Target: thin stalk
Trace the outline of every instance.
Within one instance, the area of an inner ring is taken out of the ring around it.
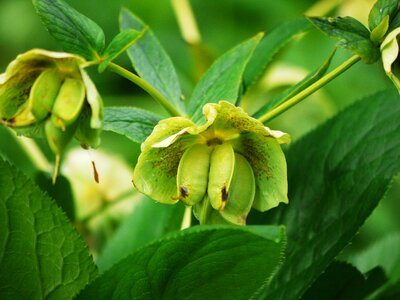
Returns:
[[[280,105],[268,112],[259,118],[258,120],[264,123],[268,122],[275,118],[287,110],[300,102],[316,91],[344,72],[361,59],[358,55],[354,55],[339,66],[308,87],[297,94]]]
[[[201,37],[192,9],[188,0],[172,0],[172,6],[176,16],[181,33],[185,41],[190,44],[201,44]]]
[[[150,84],[145,80],[141,78],[133,73],[118,65],[114,63],[110,63],[108,66],[109,70],[125,78],[134,83],[140,87],[144,90],[151,96],[162,106],[166,109],[171,116],[179,116],[181,115],[177,109],[172,105],[168,101],[163,95]]]

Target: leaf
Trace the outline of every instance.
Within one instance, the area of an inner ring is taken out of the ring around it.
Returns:
[[[259,34],[254,37],[240,44],[227,52],[217,59],[202,77],[196,86],[190,99],[188,106],[188,112],[194,122],[204,119],[202,112],[203,106],[207,103],[216,103],[222,100],[235,104],[238,99],[240,89],[242,81],[243,73],[248,62],[252,55],[255,48],[263,35]]]
[[[354,104],[292,146],[287,154],[289,193],[289,205],[274,210],[263,215],[275,223],[287,226],[288,243],[286,260],[272,281],[270,291],[264,290],[272,300],[299,298],[339,252],[346,246],[383,196],[393,176],[400,172],[400,97],[395,89],[378,93]]]
[[[390,22],[398,10],[398,6],[399,2],[398,0],[378,0],[374,5],[369,14],[368,24],[371,31],[373,31],[383,20],[386,16],[389,16]]]
[[[355,54],[359,55],[365,63],[375,63],[380,57],[380,53],[379,49],[370,39],[370,32],[365,26],[355,19],[351,17],[327,17],[329,18],[321,17],[309,17],[309,20],[319,29],[329,36],[340,40],[337,44],[338,46],[346,49]]]
[[[103,55],[105,58],[103,62],[99,64],[98,70],[101,74],[112,61],[125,51],[141,38],[145,31],[139,31],[131,29],[126,30],[122,31],[118,34],[113,39],[105,50]]]
[[[321,299],[328,300],[336,300],[334,299],[346,300],[363,299],[383,284],[387,279],[382,269],[376,268],[364,275],[353,266],[347,263],[337,261],[333,261],[326,270],[313,284],[302,298],[305,300],[317,300]]]
[[[260,108],[253,116],[255,119],[260,117],[272,109],[285,102],[305,89],[317,81],[325,74],[329,67],[333,58],[335,51],[333,51],[326,61],[315,71],[309,74],[302,80],[293,86],[281,93],[276,96]]]
[[[123,222],[113,237],[109,240],[100,256],[96,262],[98,267],[101,272],[109,268],[118,261],[132,253],[137,249],[152,241],[160,238],[167,233],[173,231],[180,229],[184,212],[184,206],[179,204],[177,205],[161,205],[144,196],[140,203],[134,208],[133,213],[128,216]],[[149,220],[155,220],[150,226]]]
[[[4,161],[0,160],[0,299],[70,299],[97,275],[97,271],[83,241],[75,231],[59,208],[30,180],[19,171]]]
[[[306,32],[310,28],[310,24],[307,19],[302,18],[286,22],[282,24],[266,34],[259,43],[246,67],[243,77],[244,92],[259,79],[268,64],[277,52],[298,34]]]
[[[123,8],[120,13],[120,26],[121,30],[132,29],[139,31],[142,31],[147,28],[147,29],[143,36],[133,45],[129,48],[127,52],[134,68],[139,75],[156,89],[172,104],[182,112],[184,112],[184,107],[181,98],[182,94],[177,74],[171,60],[154,34],[141,20],[127,9]]]
[[[84,289],[77,299],[211,299],[249,299],[254,292],[261,286],[265,285],[279,264],[284,246],[284,237],[283,228],[275,226],[250,227],[228,226],[196,226],[182,232],[174,234],[140,249],[104,273]]]
[[[103,130],[107,131],[111,131],[121,135],[125,136],[134,142],[141,143],[149,136],[153,129],[162,118],[162,117],[142,109],[129,107],[106,107],[104,111],[104,117]]]
[[[38,15],[49,32],[62,46],[65,51],[77,54],[89,60],[96,60],[103,50],[105,45],[105,39],[103,30],[94,22],[71,7],[68,4],[61,0],[33,0],[33,4]]]

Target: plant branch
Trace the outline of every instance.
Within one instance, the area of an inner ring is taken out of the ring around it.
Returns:
[[[181,115],[177,109],[171,104],[168,101],[161,93],[145,80],[133,73],[118,65],[114,63],[110,63],[108,66],[108,69],[113,72],[127,79],[143,89],[151,96],[162,106],[166,109],[171,116],[179,116]]]
[[[263,123],[269,122],[270,121],[281,114],[287,110],[300,102],[316,91],[344,72],[361,59],[358,55],[354,55],[339,66],[308,87],[297,94],[280,105],[268,112],[259,118],[257,119]]]

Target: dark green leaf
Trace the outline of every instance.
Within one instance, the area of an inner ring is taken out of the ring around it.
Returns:
[[[338,299],[343,300],[348,300],[363,299],[383,284],[384,284],[387,279],[382,269],[376,268],[364,275],[352,265],[343,262],[333,261],[325,271],[313,284],[303,296],[302,300],[318,300],[322,299],[327,300],[334,300]]]
[[[33,4],[38,15],[49,32],[62,46],[65,51],[77,54],[89,60],[96,60],[103,50],[105,45],[105,38],[102,29],[94,22],[71,7],[68,4],[61,0],[33,0]]]
[[[196,226],[182,232],[174,234],[140,249],[104,273],[93,282],[79,295],[77,299],[156,299],[249,299],[261,286],[266,285],[280,263],[285,241],[282,227],[269,227],[209,226]]]
[[[387,16],[389,16],[390,22],[398,10],[399,1],[397,0],[378,0],[374,5],[369,14],[369,17],[368,24],[371,31],[381,23],[383,19]]]
[[[168,232],[180,229],[184,212],[184,205],[161,205],[144,196],[140,203],[134,208],[133,213],[126,218],[110,241],[106,245],[102,253],[96,262],[101,273],[123,258],[134,252],[136,249],[161,237]],[[154,222],[149,223],[149,220],[154,220]]]
[[[302,80],[293,86],[281,93],[276,96],[259,109],[253,116],[254,118],[258,118],[265,114],[273,108],[285,102],[289,99],[302,91],[314,83],[318,80],[325,74],[329,67],[335,52],[335,50],[322,65],[314,72],[308,75]]]
[[[141,143],[149,136],[153,129],[162,118],[162,117],[142,109],[135,108],[129,107],[106,107],[104,113],[103,130],[110,131],[123,135],[135,142]]]
[[[309,20],[317,27],[329,36],[338,39],[339,41],[337,45],[350,51],[351,52],[360,56],[365,63],[374,63],[379,59],[380,55],[379,49],[370,39],[370,32],[365,26],[355,19],[351,17],[327,17],[329,18],[321,17],[310,17]]]
[[[242,79],[245,68],[255,49],[262,36],[260,33],[254,37],[240,44],[227,52],[215,61],[205,74],[202,77],[196,86],[190,99],[188,108],[189,114],[195,122],[199,121],[202,117],[202,112],[203,106],[207,103],[216,103],[222,100],[224,100],[235,104],[238,99],[240,88],[242,83]]]
[[[391,180],[400,170],[400,96],[396,90],[378,93],[356,103],[304,138],[290,148],[287,155],[289,192],[289,205],[271,211],[265,215],[278,224],[286,224],[288,240],[287,258],[272,282],[270,291],[266,291],[271,299],[294,299],[300,297],[310,285],[347,244],[384,195]]]
[[[58,175],[55,185],[52,181],[52,177],[50,173],[42,172],[37,172],[35,175],[35,181],[37,185],[51,197],[54,199],[59,206],[64,211],[71,222],[75,221],[75,213],[74,200],[71,188],[71,185],[67,178],[61,175]]]
[[[114,38],[110,43],[104,52],[104,61],[99,65],[98,69],[100,73],[104,71],[110,62],[111,62],[136,42],[144,33],[144,31],[141,32],[136,30],[130,29],[122,31],[114,37]]]
[[[83,241],[75,231],[61,210],[30,180],[19,171],[4,161],[0,160],[0,299],[70,299],[97,275],[97,271]]]
[[[311,26],[309,22],[306,19],[302,18],[296,20],[285,22],[270,32],[269,32],[263,37],[255,50],[253,55],[247,65],[243,76],[244,92],[253,84],[257,81],[275,54],[295,36],[300,33],[306,32]]]
[[[171,60],[154,34],[150,29],[147,29],[142,38],[132,46],[127,51],[134,68],[139,75],[153,86],[173,105],[183,112],[184,108],[181,98],[182,93],[176,72]],[[120,26],[121,30],[132,29],[139,31],[143,31],[146,27],[142,20],[141,20],[127,9],[122,9],[120,15]]]

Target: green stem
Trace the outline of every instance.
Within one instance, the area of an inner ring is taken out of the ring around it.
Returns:
[[[172,105],[168,101],[163,95],[150,84],[146,81],[133,73],[118,65],[114,63],[110,63],[108,66],[109,70],[125,78],[134,83],[140,87],[144,90],[169,112],[171,116],[179,116],[181,115],[177,109]]]
[[[361,59],[358,55],[354,55],[346,61],[311,85],[283,103],[265,114],[257,119],[263,123],[269,122],[270,121],[284,112],[293,106],[297,104],[322,87],[338,76],[344,72],[353,65]]]

